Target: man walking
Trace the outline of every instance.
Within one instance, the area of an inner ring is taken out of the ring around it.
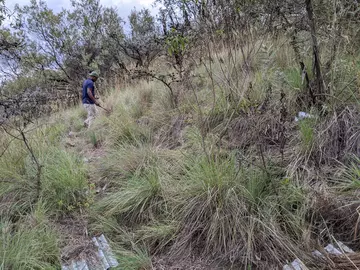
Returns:
[[[87,111],[87,118],[84,122],[84,126],[88,127],[89,128],[91,124],[91,121],[95,118],[96,112],[96,104],[98,107],[99,103],[96,101],[95,96],[95,88],[94,83],[99,78],[98,74],[94,71],[89,74],[89,78],[88,79],[84,81],[82,91],[82,102],[84,107]]]

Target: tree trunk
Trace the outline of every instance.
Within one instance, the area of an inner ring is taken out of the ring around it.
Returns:
[[[319,50],[317,38],[316,33],[316,29],[313,10],[312,1],[313,0],[305,0],[306,5],[307,17],[308,17],[311,34],[313,46],[313,70],[314,76],[316,79],[316,89],[315,96],[316,94],[317,105],[321,105],[321,103],[323,103],[325,99],[325,90],[324,83],[321,71],[321,63],[319,54]]]

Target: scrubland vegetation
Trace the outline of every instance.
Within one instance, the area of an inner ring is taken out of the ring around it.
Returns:
[[[70,10],[56,15],[41,2],[17,9],[19,20],[25,23],[10,31],[4,28],[1,35],[15,35],[1,48],[5,71],[12,65],[17,74],[9,75],[1,87],[0,191],[0,269],[59,269],[61,263],[91,253],[90,237],[102,233],[109,239],[122,269],[282,269],[283,265],[299,257],[309,269],[357,269],[359,260],[359,190],[360,185],[359,152],[359,100],[360,96],[359,3],[352,1],[233,1],[163,1],[157,22],[146,10],[130,14],[131,35],[124,35],[115,10],[102,8],[97,1],[75,1],[74,8],[85,7],[98,16],[99,29],[91,22],[81,21],[82,29],[75,29]],[[102,76],[96,87],[102,104],[110,113],[98,108],[97,118],[89,129],[82,127],[86,114],[80,104],[66,104],[68,90],[78,94],[81,80],[92,69],[100,70]],[[357,252],[350,256],[321,258],[312,256],[310,252],[340,240]],[[42,42],[28,40],[22,29],[42,36]],[[306,112],[309,117],[295,121],[299,112]],[[92,34],[98,35],[93,43],[83,44]],[[78,55],[70,54],[72,46],[78,46]],[[59,28],[71,34],[66,35],[54,30]],[[84,40],[75,40],[80,32]]]

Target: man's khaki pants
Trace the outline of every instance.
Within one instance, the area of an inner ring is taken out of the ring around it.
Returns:
[[[84,121],[84,125],[88,127],[89,128],[93,119],[95,118],[96,114],[97,111],[96,106],[95,104],[83,104],[83,105],[87,112],[87,119]]]

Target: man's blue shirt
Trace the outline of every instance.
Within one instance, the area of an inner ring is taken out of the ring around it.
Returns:
[[[90,79],[86,79],[83,84],[82,95],[82,103],[85,104],[94,104],[94,103],[90,98],[87,93],[87,89],[90,88],[92,92],[93,97],[94,95],[94,82]]]

